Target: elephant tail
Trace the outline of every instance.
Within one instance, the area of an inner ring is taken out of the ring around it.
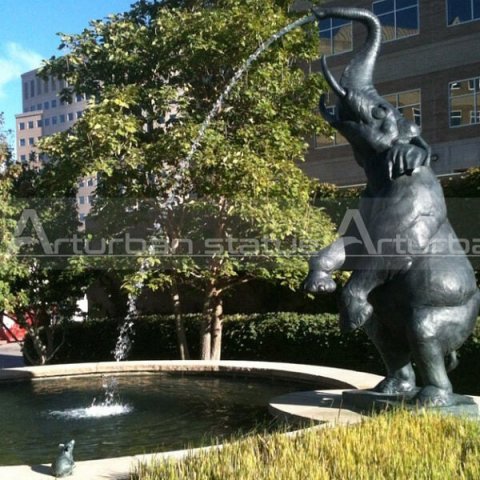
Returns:
[[[458,366],[459,362],[456,351],[453,351],[446,356],[445,360],[445,364],[447,372],[449,372],[453,370]]]

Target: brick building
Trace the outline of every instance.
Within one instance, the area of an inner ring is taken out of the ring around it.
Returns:
[[[321,6],[353,6],[371,9],[379,17],[383,28],[383,42],[375,73],[375,84],[379,93],[402,111],[404,115],[421,125],[424,139],[432,146],[432,167],[438,175],[461,172],[470,167],[480,166],[480,50],[480,0],[348,0],[325,1]],[[340,185],[353,185],[365,182],[364,173],[355,162],[349,145],[337,134],[330,138],[315,138],[302,168],[311,176]],[[344,68],[365,40],[365,28],[357,22],[327,19],[320,26],[321,52],[327,55],[330,69],[338,79]],[[320,71],[320,61],[312,63],[312,71]],[[300,2],[299,8],[308,8],[308,2]]]

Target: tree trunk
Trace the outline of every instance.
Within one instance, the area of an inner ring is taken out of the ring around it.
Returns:
[[[222,313],[223,315],[223,303],[221,298],[217,295],[214,299],[215,303],[213,310],[212,323],[212,337],[211,358],[212,360],[219,361],[221,358],[222,334],[223,326]]]
[[[175,323],[177,338],[177,342],[181,360],[190,360],[190,356],[189,351],[181,309],[180,294],[179,294],[176,282],[174,282],[172,288],[172,296],[174,313]]]
[[[201,353],[200,360],[211,360],[212,350],[212,332],[213,308],[213,300],[217,293],[213,280],[208,286],[204,302],[202,315],[201,338],[200,349]]]

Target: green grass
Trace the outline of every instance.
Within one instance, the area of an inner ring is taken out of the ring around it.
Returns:
[[[386,479],[397,480],[443,480],[480,479],[480,424],[475,421],[427,413],[413,413],[399,411],[377,416],[354,426],[309,430],[296,436],[287,436],[282,434],[256,435],[227,444],[223,449],[204,452],[180,461],[163,461],[159,459],[148,465],[139,463],[135,468],[130,480],[319,480],[364,480]]]

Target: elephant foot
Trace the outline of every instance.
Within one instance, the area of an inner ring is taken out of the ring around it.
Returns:
[[[413,399],[413,402],[420,406],[431,407],[446,407],[451,406],[457,404],[456,397],[451,391],[439,388],[432,385],[430,385],[422,388]]]
[[[371,318],[373,311],[373,307],[369,304],[367,300],[356,296],[343,296],[344,304],[340,309],[340,328],[342,332],[348,332],[353,331],[361,327]]]
[[[311,293],[330,293],[336,291],[336,284],[332,277],[329,273],[323,271],[317,270],[310,270],[304,284],[304,289]]]
[[[375,392],[387,394],[401,394],[410,392],[416,388],[414,380],[413,382],[395,377],[387,377],[383,380],[373,389]]]

